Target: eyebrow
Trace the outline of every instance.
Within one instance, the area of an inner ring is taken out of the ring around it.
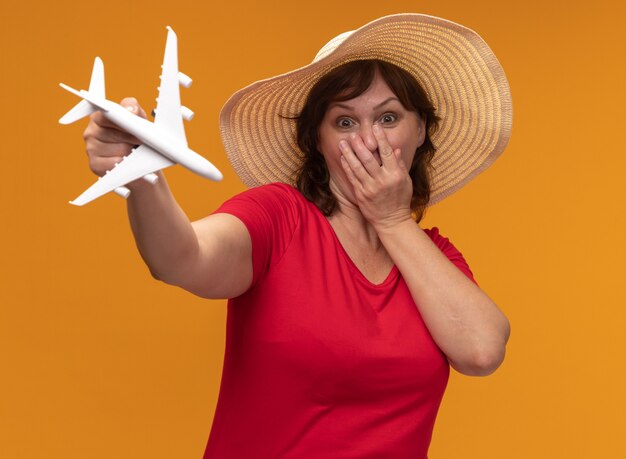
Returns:
[[[398,98],[393,96],[391,96],[382,102],[373,107],[374,110],[378,109],[384,106],[390,102],[392,101],[396,101],[400,102]],[[336,107],[342,108],[344,109],[351,110],[353,107],[343,103],[339,102],[332,102],[329,108]]]

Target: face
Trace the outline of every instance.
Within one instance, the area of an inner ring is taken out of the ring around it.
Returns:
[[[393,150],[400,149],[401,157],[409,169],[416,150],[424,142],[425,132],[425,121],[415,112],[406,109],[381,76],[376,74],[369,88],[362,95],[347,101],[331,102],[320,125],[318,149],[325,159],[330,175],[330,187],[335,195],[343,195],[353,203],[352,188],[340,163],[341,153],[338,142],[345,140],[350,144],[352,139],[360,137],[367,148],[380,163],[380,157],[378,153],[378,144],[372,130],[373,126],[377,124],[382,127],[388,141]]]

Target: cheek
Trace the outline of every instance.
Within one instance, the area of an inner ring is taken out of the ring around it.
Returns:
[[[318,145],[318,151],[326,158],[327,162],[334,161],[338,162],[341,155],[339,144],[343,137],[335,133],[330,132],[320,129],[320,135]]]
[[[319,152],[325,155],[329,149],[329,137],[328,130],[324,128],[323,124],[319,127],[318,133],[317,148]]]
[[[406,131],[402,132],[395,132],[387,135],[387,140],[389,144],[393,150],[400,149],[402,153],[402,157],[405,158],[408,154],[412,155],[415,151],[416,147],[416,138],[414,132],[412,136],[409,132]]]
[[[418,118],[417,122],[418,124],[418,147],[422,145],[423,144],[425,140],[426,132],[425,122],[422,118]]]
[[[333,148],[333,145],[326,139],[321,139],[318,148],[319,153],[323,156],[327,166],[328,166],[336,161],[334,160],[339,158],[338,153],[337,155],[338,148]]]
[[[402,158],[408,168],[410,168],[417,149],[423,142],[422,138],[416,134],[418,133],[414,131],[412,132],[405,132],[395,136],[389,136],[388,139],[389,143],[393,150],[400,149]]]
[[[402,154],[402,159],[407,169],[407,170],[411,168],[412,163],[415,156],[415,150],[408,152]]]

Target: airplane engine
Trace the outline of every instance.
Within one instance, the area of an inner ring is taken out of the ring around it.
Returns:
[[[193,80],[188,76],[185,74],[179,71],[178,76],[179,84],[185,88],[189,88],[191,85]]]
[[[187,121],[191,121],[193,118],[195,114],[194,112],[187,107],[185,106],[181,106],[181,113],[183,118]]]

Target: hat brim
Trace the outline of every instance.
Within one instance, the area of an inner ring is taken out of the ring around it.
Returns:
[[[293,184],[305,154],[297,147],[294,117],[300,113],[311,88],[323,76],[336,67],[350,61],[368,59],[379,59],[396,65],[412,74],[423,87],[441,119],[439,128],[432,139],[437,151],[432,162],[430,206],[452,194],[492,164],[504,150],[510,138],[512,119],[512,106],[509,86],[503,70],[494,54],[482,38],[472,30],[450,21],[431,16],[418,14],[399,14],[380,18],[356,30],[328,54],[299,69],[252,84],[234,94],[223,107],[220,116],[221,135],[229,160],[244,183],[250,187],[278,181]]]

